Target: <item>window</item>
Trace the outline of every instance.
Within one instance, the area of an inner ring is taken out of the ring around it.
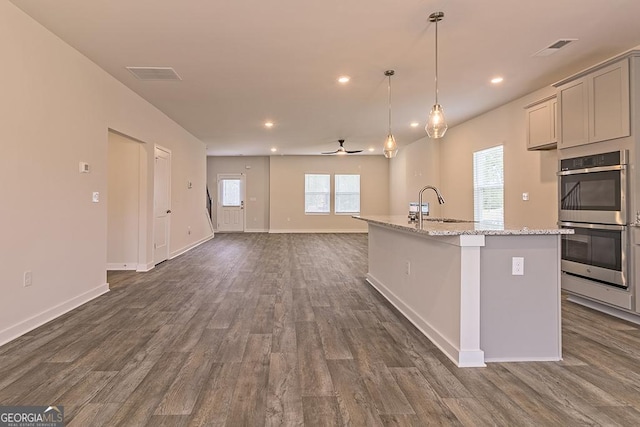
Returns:
[[[498,225],[504,225],[504,184],[503,161],[503,146],[499,146],[475,152],[473,153],[474,175],[474,220],[492,223]]]
[[[352,214],[360,212],[360,175],[343,175],[335,174],[335,214]]]
[[[305,213],[330,213],[330,175],[326,174],[305,174]]]
[[[223,179],[222,182],[222,205],[225,207],[238,207],[241,205],[240,194],[240,179]]]

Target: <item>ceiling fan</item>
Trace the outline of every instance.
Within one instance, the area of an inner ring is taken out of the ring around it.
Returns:
[[[344,139],[340,139],[339,141],[338,139],[339,144],[339,148],[335,151],[331,152],[322,152],[321,154],[327,155],[338,154],[350,154],[359,153],[363,151],[364,150],[346,150],[343,145],[345,141]]]

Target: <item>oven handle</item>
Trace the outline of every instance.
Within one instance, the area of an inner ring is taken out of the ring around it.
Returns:
[[[566,222],[560,221],[559,220],[558,225],[562,227],[577,228],[595,229],[599,229],[615,231],[624,231],[626,226],[620,225],[596,224],[586,223]]]
[[[599,167],[587,168],[571,170],[564,170],[557,172],[557,175],[560,176],[580,174],[584,174],[598,172],[615,171],[626,170],[626,163],[621,165],[605,166]]]

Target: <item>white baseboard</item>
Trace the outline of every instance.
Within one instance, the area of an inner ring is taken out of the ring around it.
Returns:
[[[459,367],[485,367],[484,351],[462,350],[458,348],[410,307],[402,301],[387,287],[368,273],[365,280],[372,286],[397,309],[436,346],[452,361]]]
[[[204,243],[209,240],[211,240],[214,236],[213,232],[211,234],[198,241],[197,241],[178,250],[173,252],[169,254],[169,259],[172,259],[183,254],[196,247]]]
[[[270,229],[269,232],[271,234],[284,234],[303,233],[307,234],[320,233],[368,233],[368,229]]]
[[[38,314],[0,331],[0,345],[3,345],[22,335],[72,310],[82,305],[99,296],[109,292],[109,285],[106,283],[48,309]]]
[[[245,229],[245,232],[248,233],[267,233],[270,231],[267,229]]]
[[[548,362],[559,361],[564,360],[560,357],[528,357],[524,358],[514,357],[505,357],[501,358],[495,357],[496,358],[488,357],[485,358],[485,362],[496,363],[524,362]]]
[[[136,270],[136,272],[147,272],[151,270],[155,267],[155,265],[152,261],[151,263],[143,264],[138,264]]]
[[[139,265],[135,262],[131,262],[133,263],[107,263],[106,267],[108,271],[114,271],[133,270],[137,270],[138,266]]]

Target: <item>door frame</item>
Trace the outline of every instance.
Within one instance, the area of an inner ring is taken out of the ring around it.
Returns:
[[[171,150],[156,144],[154,145],[153,166],[154,164],[153,179],[153,213],[152,215],[153,219],[152,234],[153,236],[152,240],[153,244],[152,246],[153,250],[152,254],[153,264],[154,266],[170,258],[170,242],[171,220],[171,177],[172,155]],[[168,188],[167,203],[169,207],[167,214],[166,237],[167,257],[161,261],[157,261],[156,256],[156,238],[155,225],[156,215],[155,206],[157,174],[157,170],[155,166],[155,162],[157,159],[157,151],[162,151],[168,155],[168,171],[167,182]]]
[[[240,196],[243,207],[241,208],[242,212],[241,219],[242,217],[242,230],[234,231],[235,232],[245,232],[246,230],[246,174],[242,173],[217,173],[216,190],[217,195],[216,206],[216,231],[220,232],[220,227],[219,227],[222,209],[222,197],[220,189],[220,181],[226,179],[241,179],[241,192]]]

